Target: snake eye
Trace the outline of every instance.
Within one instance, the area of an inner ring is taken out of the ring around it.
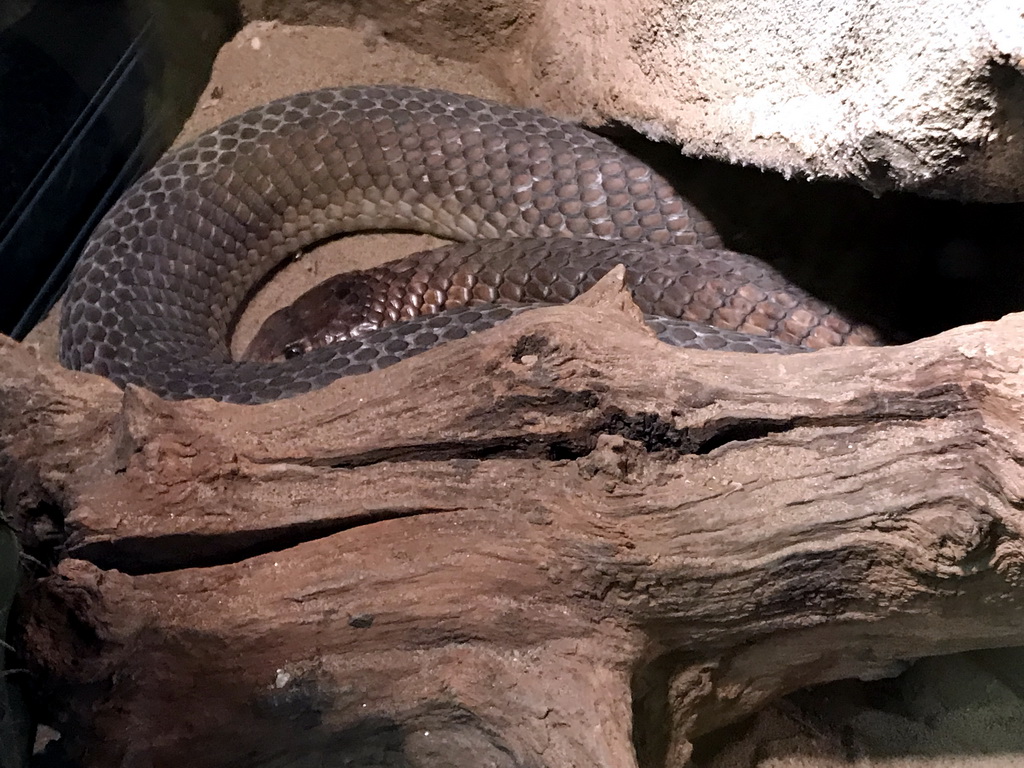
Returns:
[[[304,354],[306,350],[300,343],[295,343],[287,345],[283,350],[283,355],[285,359],[293,359]]]

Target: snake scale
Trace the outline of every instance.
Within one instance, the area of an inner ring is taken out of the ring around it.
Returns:
[[[309,391],[342,376],[381,368],[443,341],[486,328],[523,309],[523,303],[570,300],[616,263],[624,263],[639,304],[662,339],[697,348],[782,352],[841,343],[872,343],[871,330],[853,325],[752,257],[723,250],[711,224],[654,170],[609,141],[578,126],[537,112],[443,91],[397,86],[333,88],[297,94],[245,112],[168,154],[125,193],[94,230],[72,275],[61,314],[60,357],[64,366],[105,375],[121,386],[137,384],[168,398],[207,397],[239,403],[258,403]],[[419,231],[465,243],[338,278],[327,288],[272,318],[251,348],[253,359],[233,360],[227,347],[234,322],[245,301],[281,263],[318,241],[343,233],[387,229]],[[326,332],[298,326],[312,302],[327,298],[339,303]]]

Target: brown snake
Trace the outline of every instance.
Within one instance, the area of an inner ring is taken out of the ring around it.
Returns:
[[[639,304],[663,339],[685,346],[753,351],[796,351],[790,344],[812,346],[873,342],[871,331],[851,324],[752,257],[722,250],[712,225],[651,168],[601,136],[541,113],[441,91],[384,86],[328,89],[291,96],[241,114],[164,157],[123,195],[94,231],[73,274],[61,317],[60,356],[66,366],[105,375],[120,385],[137,384],[170,398],[205,397],[252,404],[309,391],[344,375],[381,368],[442,341],[493,325],[518,310],[490,302],[551,302],[571,299],[616,263],[624,263]],[[239,309],[275,268],[313,243],[340,233],[384,229],[412,230],[469,242],[339,278],[320,292],[338,301],[337,322],[319,335],[296,321],[312,314],[308,302],[277,316],[252,349],[266,359],[311,348],[284,361],[231,360],[227,342]]]

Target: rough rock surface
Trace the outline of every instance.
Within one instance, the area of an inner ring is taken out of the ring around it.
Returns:
[[[814,1],[666,0],[536,0],[504,3],[487,0],[376,1],[242,0],[243,10],[252,18],[273,18],[295,23],[355,25],[402,40],[421,50],[479,63],[504,79],[517,100],[574,118],[592,121],[619,120],[655,138],[673,140],[688,155],[708,156],[796,175],[854,180],[874,192],[903,189],[940,197],[996,202],[1024,201],[1024,12],[1017,0],[945,0],[820,3]]]

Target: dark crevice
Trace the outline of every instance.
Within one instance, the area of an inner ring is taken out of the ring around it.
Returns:
[[[313,466],[321,465],[336,469],[349,469],[390,462],[470,460],[478,460],[504,458],[574,458],[589,452],[593,444],[593,437],[588,430],[577,435],[562,433],[543,435],[513,435],[485,440],[444,441],[435,443],[425,443],[390,447],[344,457],[338,457],[322,462],[311,462]]]
[[[537,334],[529,334],[518,339],[511,353],[511,359],[518,364],[522,362],[523,357],[531,355],[540,355],[545,352],[550,348],[550,342],[544,336]]]
[[[123,573],[134,576],[186,569],[221,566],[288,549],[364,525],[419,515],[443,513],[451,509],[425,508],[378,511],[373,513],[258,530],[238,531],[220,534],[176,534],[154,537],[123,537],[114,541],[94,542],[70,548],[69,555],[87,561],[104,570],[115,569]]]
[[[712,434],[699,441],[698,448],[692,452],[697,455],[706,455],[730,443],[745,442],[763,439],[772,435],[790,431],[799,426],[796,419],[775,420],[767,419],[747,419],[734,421],[726,419],[718,422],[708,429]]]
[[[682,453],[694,453],[700,445],[694,439],[690,430],[677,428],[663,419],[659,414],[648,412],[629,414],[614,407],[609,412],[604,423],[599,426],[599,432],[616,435],[641,443],[648,452],[670,450]]]
[[[40,574],[55,566],[62,556],[66,539],[63,510],[56,504],[48,500],[39,502],[32,507],[17,514],[10,522],[12,528],[17,533],[21,550],[21,560],[29,572]]]
[[[681,653],[669,653],[634,671],[631,682],[632,702],[632,740],[638,766],[642,768],[665,768],[668,762],[673,726],[671,694],[670,690],[673,673],[683,665],[686,657]]]
[[[756,440],[801,428],[839,428],[856,427],[887,421],[917,421],[946,418],[962,410],[963,397],[949,397],[953,393],[962,395],[962,390],[955,384],[912,395],[893,393],[888,398],[898,403],[886,402],[883,394],[859,405],[857,413],[846,416],[821,416],[805,415],[783,418],[729,417],[710,422],[698,428],[677,428],[657,414],[648,412],[629,414],[614,408],[594,432],[619,435],[642,444],[647,452],[670,451],[686,454],[705,455],[730,443]]]
[[[665,175],[714,225],[726,247],[767,261],[803,288],[852,317],[876,327],[892,343],[903,343],[979,320],[993,320],[1024,307],[1024,261],[1020,257],[1024,228],[1024,203],[986,203],[927,198],[910,192],[896,191],[875,194],[849,181],[789,178],[780,173],[703,158],[681,158],[678,147],[646,140],[632,131],[618,129],[613,140]],[[1010,66],[995,64],[990,69],[1004,124],[1020,120],[1021,75]],[[935,186],[955,179],[955,173],[935,179]]]
[[[823,417],[803,416],[784,419],[723,419],[694,432],[697,447],[692,453],[699,455],[708,454],[730,443],[756,440],[801,428],[831,429],[861,427],[888,421],[913,422],[945,418],[954,414],[957,408],[922,410],[909,409],[903,412],[885,413],[866,412],[848,416],[827,416]]]
[[[546,459],[555,462],[576,460],[590,453],[596,445],[596,441],[593,436],[589,436],[576,440],[565,439],[552,442],[547,446]]]

